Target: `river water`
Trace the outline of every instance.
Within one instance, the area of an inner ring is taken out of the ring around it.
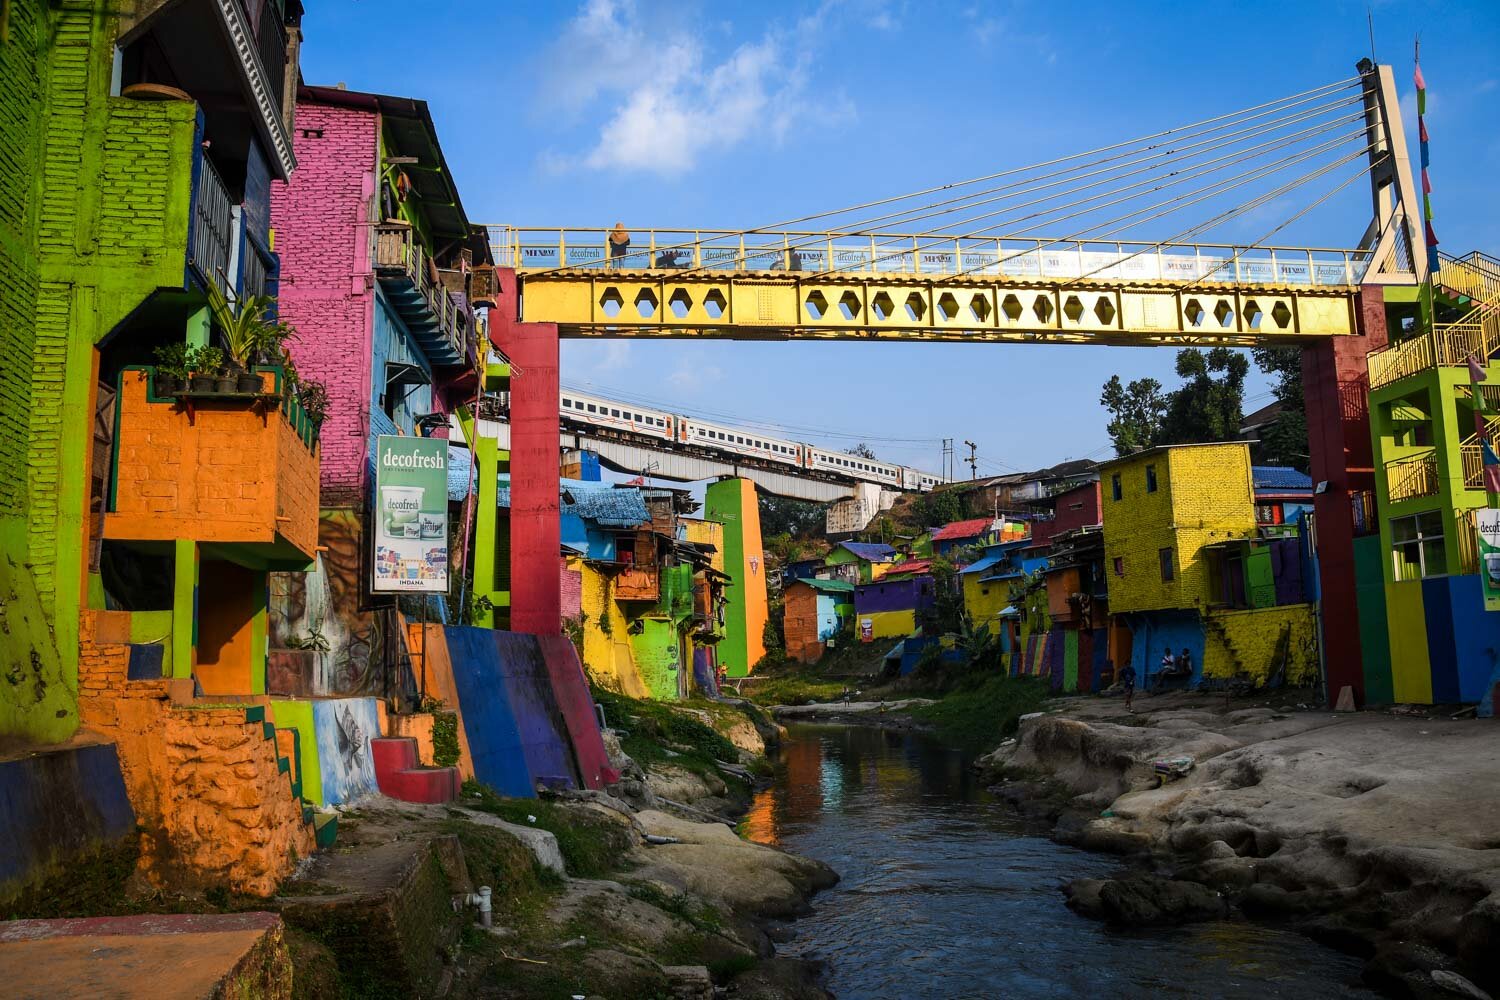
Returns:
[[[1360,961],[1326,949],[1295,933],[1237,920],[1164,930],[1117,931],[1068,911],[1058,887],[1074,877],[1108,875],[1121,867],[1117,859],[1075,850],[1025,832],[1021,821],[977,784],[965,755],[946,749],[924,735],[830,725],[793,725],[781,750],[775,785],[759,793],[742,827],[749,838],[824,860],[841,873],[841,884],[814,899],[815,913],[794,923],[795,938],[781,953],[828,960],[828,986],[840,998],[1056,998],[1060,997],[1325,998],[1374,996],[1356,986]]]

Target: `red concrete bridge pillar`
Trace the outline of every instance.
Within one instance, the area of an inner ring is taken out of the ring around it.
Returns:
[[[1364,674],[1356,591],[1352,497],[1359,492],[1374,490],[1373,456],[1368,409],[1369,382],[1366,355],[1387,345],[1388,337],[1383,288],[1364,285],[1359,296],[1358,330],[1355,336],[1327,338],[1303,350],[1302,368],[1310,453],[1311,477],[1315,484],[1327,483],[1326,489],[1314,497],[1322,618],[1323,651],[1329,704],[1334,704],[1345,685],[1352,689],[1357,704],[1364,703]]]
[[[559,452],[559,336],[556,324],[518,322],[515,271],[501,268],[497,275],[500,291],[496,308],[490,311],[490,340],[508,357],[512,365],[510,405],[510,547],[511,590],[510,626],[513,631],[546,635],[562,632],[561,599]]]

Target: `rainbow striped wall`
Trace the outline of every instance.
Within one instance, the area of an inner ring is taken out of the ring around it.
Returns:
[[[1053,690],[1065,693],[1089,693],[1100,689],[1107,670],[1108,645],[1106,629],[1085,630],[1056,629],[1041,633],[1023,635],[1019,647],[1012,656],[1011,675],[1047,678]]]

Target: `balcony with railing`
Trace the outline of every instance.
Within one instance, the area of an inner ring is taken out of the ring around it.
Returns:
[[[443,278],[410,226],[402,223],[384,223],[375,227],[374,269],[388,299],[432,363],[438,366],[462,365],[468,355],[472,334],[470,313],[462,293],[453,293],[444,283]]]
[[[208,157],[200,155],[197,160],[193,182],[192,211],[188,250],[188,262],[205,284],[215,284],[226,297],[233,297],[235,292],[229,274],[232,252],[238,238],[235,207],[224,182]]]
[[[1437,495],[1440,489],[1438,467],[1435,451],[1429,450],[1422,453],[1386,463],[1384,467],[1387,484],[1387,497],[1393,503],[1410,499]]]
[[[1459,292],[1478,304],[1459,322],[1437,325],[1430,331],[1370,353],[1367,357],[1371,389],[1377,389],[1412,375],[1438,367],[1466,365],[1469,357],[1476,357],[1483,363],[1500,350],[1500,266],[1443,256],[1435,281],[1445,288]]]
[[[318,538],[319,464],[317,428],[285,384],[284,374],[277,368],[262,368],[266,392],[159,395],[154,368],[131,367],[121,373],[114,417],[115,434],[104,519],[104,537],[128,542],[159,545],[183,538],[214,546],[237,561],[266,568],[301,569],[313,558]]]

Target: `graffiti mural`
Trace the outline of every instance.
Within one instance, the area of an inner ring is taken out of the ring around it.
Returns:
[[[321,512],[319,536],[320,551],[312,573],[280,573],[271,575],[269,633],[272,654],[268,682],[270,693],[297,697],[361,696],[385,694],[375,613],[361,609],[367,606],[363,572],[363,533],[360,512],[350,509],[328,509]],[[297,650],[301,655],[277,656],[279,650]]]
[[[376,699],[371,698],[315,701],[312,705],[312,714],[317,746],[324,803],[332,805],[346,804],[378,791],[370,741],[380,736],[379,721]]]

